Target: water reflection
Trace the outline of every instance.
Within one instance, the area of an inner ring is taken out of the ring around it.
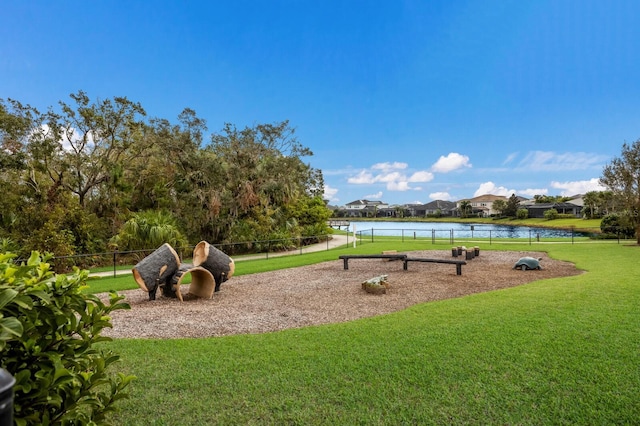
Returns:
[[[364,237],[372,234],[382,236],[399,236],[411,238],[450,238],[452,233],[454,238],[500,238],[504,239],[519,238],[545,239],[552,238],[568,238],[572,237],[572,231],[567,230],[522,226],[517,226],[486,224],[475,224],[448,222],[368,222],[350,221],[349,232],[355,230]],[[573,237],[589,236],[589,233],[573,232]]]

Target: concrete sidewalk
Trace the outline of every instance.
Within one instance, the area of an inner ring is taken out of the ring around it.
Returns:
[[[265,259],[275,257],[304,254],[314,252],[324,251],[344,246],[348,243],[352,245],[353,238],[341,234],[339,235],[332,235],[331,239],[327,241],[303,247],[298,249],[280,252],[262,253],[233,257],[234,262],[241,262],[247,260]],[[105,271],[103,272],[91,273],[89,277],[109,277],[114,276],[114,271]],[[116,270],[115,273],[116,276],[133,274],[129,268],[125,270]]]

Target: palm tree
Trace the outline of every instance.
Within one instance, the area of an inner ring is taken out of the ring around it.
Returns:
[[[472,208],[471,204],[468,200],[464,200],[460,202],[460,214],[462,218],[466,218],[471,212]]]
[[[123,226],[118,234],[110,241],[120,250],[131,250],[154,249],[166,243],[176,247],[182,247],[187,245],[187,240],[184,236],[178,229],[174,218],[170,213],[163,211],[146,211],[134,214]]]

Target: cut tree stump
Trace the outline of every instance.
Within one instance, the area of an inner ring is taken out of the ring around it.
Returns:
[[[188,293],[200,298],[211,299],[213,295],[215,287],[214,277],[209,271],[204,268],[190,264],[181,264],[177,271],[172,278],[170,284],[162,287],[163,295],[169,297],[177,297],[180,301],[184,301],[181,291],[181,286],[183,278],[190,273],[192,279],[188,289]]]
[[[134,279],[141,289],[148,292],[149,296],[149,300],[154,300],[159,285],[170,285],[171,279],[181,264],[180,257],[168,243],[164,244],[142,260],[132,268]]]
[[[223,252],[219,250],[205,241],[202,241],[196,245],[193,254],[193,265],[202,267],[207,270],[213,275],[215,282],[215,292],[219,291],[221,284],[231,278],[235,269],[235,265],[233,259]]]

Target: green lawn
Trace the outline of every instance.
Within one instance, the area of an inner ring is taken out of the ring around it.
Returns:
[[[639,247],[596,242],[581,244],[553,244],[532,247],[548,251],[551,256],[572,261],[587,273],[578,276],[534,282],[523,286],[461,298],[418,305],[398,313],[341,324],[312,327],[266,334],[202,339],[146,340],[117,340],[107,344],[123,356],[118,368],[139,378],[131,386],[131,398],[120,403],[122,411],[113,418],[116,424],[139,425],[266,424],[588,424],[636,424],[640,416],[640,284]],[[239,274],[332,259],[345,252],[379,252],[382,248],[404,250],[425,249],[425,242],[391,242],[285,258],[243,262],[237,266]],[[482,249],[531,250],[531,245],[492,245]]]

